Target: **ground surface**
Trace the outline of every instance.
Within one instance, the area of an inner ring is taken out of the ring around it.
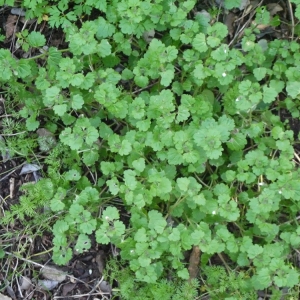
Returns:
[[[0,290],[6,286],[2,293],[13,299],[109,299],[111,295],[111,287],[107,285],[102,276],[104,271],[106,258],[112,255],[115,250],[108,247],[102,248],[94,242],[90,251],[82,255],[75,256],[66,268],[60,268],[57,276],[64,276],[65,272],[69,275],[62,281],[56,277],[48,277],[48,284],[58,281],[52,288],[50,292],[40,286],[46,282],[38,284],[35,280],[43,280],[38,274],[41,265],[48,264],[51,259],[51,233],[47,231],[33,233],[24,229],[21,221],[16,220],[7,227],[0,225],[0,247],[2,240],[11,244],[9,258],[0,269]],[[38,172],[30,172],[20,175],[22,167],[26,164],[26,160],[19,158],[11,158],[2,153],[2,157],[0,161],[0,219],[6,211],[11,209],[12,205],[17,204],[22,193],[19,188],[25,184],[34,184]],[[30,20],[31,25],[26,25],[23,17],[12,14],[9,8],[1,10],[1,28],[7,38],[1,43],[1,47],[10,49],[17,58],[28,54],[16,47],[17,38],[15,34],[25,26],[36,26],[47,38],[50,46],[61,48],[65,47],[63,33],[58,30],[53,31],[45,21],[38,25],[35,20]],[[221,13],[218,20],[223,22],[227,25],[229,33],[227,40],[229,44],[246,29],[253,20],[253,15],[245,13],[245,10],[233,10],[226,14]],[[261,35],[257,38],[271,40],[277,38],[287,39],[290,35],[290,31],[288,27],[284,24],[277,29],[270,27],[262,28]],[[282,1],[262,1],[262,4],[269,4],[276,14],[283,20],[289,21],[289,7]],[[298,118],[294,118],[286,111],[282,110],[281,118],[288,121],[297,138],[300,128],[300,122]],[[7,118],[7,110],[4,101],[0,102],[0,120]],[[32,283],[29,288],[22,289],[21,276]],[[7,276],[8,270],[15,270],[9,278]],[[22,257],[17,257],[15,253],[22,253]]]

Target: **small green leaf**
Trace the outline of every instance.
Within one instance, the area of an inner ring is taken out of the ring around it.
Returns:
[[[149,229],[153,229],[159,234],[161,234],[164,230],[167,224],[166,220],[165,220],[160,212],[154,210],[150,210],[148,214],[149,221],[148,225]]]
[[[79,216],[85,211],[83,206],[77,203],[72,203],[69,209],[69,211],[70,215],[74,218],[78,218],[78,216]]]
[[[206,42],[206,39],[204,34],[202,33],[198,33],[193,40],[192,45],[194,49],[201,53],[206,52],[208,49]]]
[[[56,86],[52,86],[52,87],[46,89],[45,98],[44,96],[43,103],[46,105],[44,106],[50,107],[55,104],[60,97],[60,92],[61,92],[60,88]]]
[[[71,85],[75,86],[80,87],[83,82],[84,82],[85,78],[83,74],[79,73],[80,74],[72,74],[74,75],[70,77],[69,81]]]
[[[79,228],[79,232],[81,232],[85,234],[92,234],[92,233],[96,228],[96,221],[97,220],[93,219],[88,220],[89,217],[89,212],[87,212],[88,214],[84,214],[88,217],[85,218],[86,220],[80,223]]]
[[[106,38],[113,35],[115,32],[115,26],[105,20],[104,18],[100,17],[98,19],[98,30],[96,34],[96,37],[99,39]]]
[[[69,225],[66,221],[62,220],[58,220],[53,226],[52,230],[55,235],[58,236],[62,235],[69,229]]]
[[[254,68],[253,73],[254,75],[257,80],[260,81],[266,76],[267,69],[263,67],[260,67],[255,69]]]
[[[252,282],[252,286],[257,290],[264,290],[264,289],[269,287],[272,281],[271,278],[270,274],[270,270],[267,268],[263,268],[259,270],[258,270],[257,274],[254,275],[251,280]]]
[[[102,244],[109,244],[110,240],[110,239],[107,234],[108,231],[106,227],[102,227],[102,225],[95,233],[97,243]]]
[[[230,10],[234,8],[239,8],[241,4],[242,0],[225,0],[225,1],[224,5],[226,9]]]
[[[220,45],[221,41],[218,37],[212,36],[208,36],[207,39],[207,45],[208,45],[213,48],[214,48]]]
[[[66,113],[67,109],[67,105],[65,104],[61,104],[57,105],[55,105],[54,104],[53,109],[55,113],[55,114],[61,117],[62,116]]]
[[[202,194],[198,194],[200,195],[196,195],[192,197],[194,203],[200,206],[204,206],[206,204],[206,200],[204,195]]]
[[[260,254],[263,253],[263,247],[259,245],[255,244],[256,245],[252,245],[247,249],[248,257],[251,259],[253,259]]]
[[[124,177],[125,185],[131,190],[135,190],[137,185],[137,182],[135,177],[136,175],[135,171],[131,170],[125,170],[124,173]]]
[[[117,209],[117,208],[109,206],[110,207],[108,207],[104,210],[102,214],[102,218],[107,221],[111,221],[119,219],[119,213]]]
[[[110,45],[108,40],[106,39],[102,39],[99,45],[99,54],[101,57],[105,57],[111,54],[111,45]]]
[[[173,228],[172,231],[171,235],[170,233],[168,237],[168,238],[170,241],[174,241],[175,242],[180,240],[180,232],[177,228]]]
[[[178,108],[178,114],[177,112],[176,122],[179,123],[185,121],[189,118],[190,114],[189,110],[187,110],[189,109],[183,106],[181,104]]]
[[[269,10],[266,9],[266,7],[259,7],[256,9],[255,22],[257,24],[262,24],[269,25],[271,17],[270,14]]]
[[[170,148],[167,153],[167,155],[168,163],[172,165],[179,165],[183,163],[183,157],[179,150],[172,148]]]
[[[60,139],[63,144],[67,145],[73,150],[78,150],[81,148],[83,143],[82,138],[71,133],[71,129],[70,127],[66,127],[61,133],[60,135]]]
[[[300,82],[296,81],[298,82],[288,81],[286,87],[286,91],[287,89],[288,95],[290,95],[294,100],[300,93]]]
[[[71,248],[68,247],[56,246],[53,249],[53,254],[52,258],[54,262],[58,265],[65,265],[71,260],[72,256],[73,253]]]
[[[240,133],[234,133],[236,134],[232,134],[232,136],[227,143],[228,148],[232,150],[236,151],[244,149],[245,145],[247,144],[247,140],[244,134]]]
[[[116,220],[115,222],[114,220],[113,227],[114,228],[113,233],[114,237],[120,237],[124,234],[126,229],[124,223],[118,220]]]
[[[77,170],[73,169],[68,171],[65,173],[65,179],[69,181],[78,181],[81,177],[80,173]]]
[[[143,88],[147,86],[148,86],[149,82],[149,80],[147,76],[138,75],[140,76],[135,76],[134,81],[139,87]]]
[[[1,249],[0,247],[0,259],[4,258],[5,256],[5,252],[2,247]]]
[[[151,260],[150,258],[145,256],[144,254],[142,257],[141,255],[138,259],[139,262],[141,267],[148,267],[150,265],[151,261]]]
[[[188,189],[190,182],[191,181],[187,178],[178,178],[176,181],[179,188],[182,192],[186,192]]]
[[[271,102],[275,101],[276,97],[278,94],[276,90],[274,88],[265,86],[263,88],[263,102],[268,103],[273,103]]]
[[[28,35],[27,39],[27,43],[28,42],[30,46],[35,47],[40,47],[45,45],[46,44],[46,40],[44,36],[40,32],[34,31],[33,31]]]
[[[183,269],[178,271],[177,272],[178,277],[183,279],[185,280],[189,279],[190,275],[189,277],[189,273],[187,269]]]
[[[65,205],[60,199],[54,198],[53,198],[50,203],[50,207],[53,212],[55,212],[60,211],[64,209]]]
[[[112,195],[117,195],[119,193],[120,187],[119,189],[119,184],[118,180],[114,177],[110,180],[107,180],[106,183],[109,188],[109,192],[110,191]]]
[[[289,287],[291,288],[295,286],[299,283],[299,274],[297,270],[295,269],[290,269],[286,268],[282,273],[284,272],[285,273],[280,276],[275,276],[274,280],[275,284],[279,287]],[[280,272],[281,271],[280,269],[278,273]]]
[[[121,147],[120,147],[119,151],[118,151],[121,156],[128,155],[129,155],[132,150],[131,143],[127,140],[124,139],[121,143]]]
[[[147,242],[148,238],[146,233],[146,229],[145,228],[142,228],[138,229],[134,236],[134,239],[135,241],[143,243],[143,242]]]
[[[26,119],[26,127],[28,130],[29,131],[35,131],[38,127],[39,129],[40,122],[35,119],[35,116],[31,115],[33,116],[30,116],[30,117]]]
[[[94,165],[98,160],[99,158],[99,151],[96,149],[90,149],[92,150],[83,153],[82,158],[83,161],[85,165],[90,166]]]
[[[145,169],[145,160],[144,158],[140,158],[132,162],[133,167],[138,171],[141,172]]]
[[[90,249],[91,245],[91,242],[89,237],[85,234],[80,234],[78,237],[77,242],[75,246],[75,249],[78,253],[82,253],[87,250]]]
[[[160,73],[161,79],[160,83],[164,86],[166,87],[169,86],[174,78],[174,69],[172,70],[168,70],[161,72]]]
[[[86,134],[85,139],[86,143],[90,146],[95,142],[96,142],[99,137],[98,131],[93,126],[89,126],[86,131]]]
[[[18,76],[21,78],[25,78],[30,75],[31,75],[32,70],[31,69],[30,64],[28,63],[29,62],[23,59],[20,59],[18,62],[18,70],[17,68]]]
[[[99,203],[99,193],[96,189],[89,186],[86,186],[83,191],[76,197],[76,202],[81,203],[79,204],[84,204],[84,205],[88,203]],[[85,176],[81,178],[86,178]]]
[[[102,171],[104,175],[108,175],[114,173],[115,169],[115,167],[114,163],[111,162],[101,161],[100,165],[101,167],[101,171]]]

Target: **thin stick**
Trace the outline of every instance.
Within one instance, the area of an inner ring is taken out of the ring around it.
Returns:
[[[294,156],[297,158],[298,162],[300,162],[300,158],[296,152],[294,152]]]
[[[292,26],[292,34],[291,38],[293,41],[294,35],[294,31],[295,25],[293,13],[292,6],[290,0],[288,0],[287,3],[288,7],[291,20]]]
[[[10,256],[12,256],[18,259],[28,263],[31,264],[32,264],[39,267],[43,268],[47,265],[43,265],[35,262],[31,260],[26,259],[18,256],[12,253],[5,251],[5,255],[6,254]],[[66,274],[66,276],[72,279],[80,282],[85,284],[87,283],[71,275]]]

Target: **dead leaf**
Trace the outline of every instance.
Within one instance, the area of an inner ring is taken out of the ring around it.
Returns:
[[[10,194],[9,196],[12,200],[14,196],[15,186],[15,178],[11,177],[9,180],[9,188]]]
[[[12,298],[6,296],[0,293],[0,300],[12,300]]]
[[[6,37],[7,39],[11,37],[14,33],[16,31],[15,29],[18,18],[18,16],[14,15],[9,15],[6,22],[5,27]]]
[[[268,24],[258,24],[254,21],[252,21],[252,25],[256,27],[256,28],[260,30],[264,30],[269,27],[271,26]]]
[[[198,10],[195,14],[197,17],[197,15],[201,15],[202,16],[208,20],[208,22],[211,21],[211,17],[212,18],[209,12],[203,9],[203,11],[202,9],[199,13]]]
[[[240,3],[239,9],[242,10],[244,10],[248,5],[249,7],[250,1],[249,0],[242,0]]]
[[[54,148],[57,142],[54,134],[48,130],[44,128],[39,128],[36,132],[38,135],[38,141],[40,148],[41,151],[47,152],[51,149]]]
[[[108,282],[104,280],[102,282],[101,280],[100,286],[99,284],[100,290],[104,293],[110,293],[111,295],[112,289],[112,288]]]
[[[278,12],[283,10],[283,9],[279,4],[275,3],[270,3],[266,5],[267,9],[269,12],[271,16],[271,17],[275,15]]]
[[[22,276],[20,279],[20,289],[23,290],[27,290],[32,286],[32,282],[31,282],[30,278],[26,277],[27,276]]]
[[[102,275],[105,267],[105,254],[103,250],[100,250],[96,256],[95,260],[97,264],[99,272],[100,272]]]
[[[24,164],[19,175],[27,174],[30,173],[35,172],[41,169],[42,168],[38,165],[34,164]]]
[[[269,21],[271,24],[272,18],[277,12],[284,10],[283,9],[280,5],[279,5],[275,3],[271,3],[267,5],[266,5],[268,12],[269,10],[270,16],[270,21]],[[258,24],[258,25],[254,22],[256,21],[252,21],[252,23],[254,26],[256,25],[256,28],[260,30],[264,30],[271,26],[268,24]]]
[[[193,246],[192,252],[190,256],[189,263],[188,272],[189,270],[189,276],[190,274],[189,280],[191,280],[197,278],[199,272],[200,256],[200,250],[199,246]]]
[[[40,272],[43,276],[46,279],[54,281],[57,281],[58,283],[64,281],[66,278],[66,273],[60,269],[52,266],[44,266],[40,271]]]
[[[54,137],[54,134],[48,130],[44,128],[40,128],[35,132],[37,133],[39,137]]]
[[[262,49],[264,53],[268,48],[270,46],[268,46],[269,44],[267,40],[265,39],[260,39],[258,42],[258,44]]]
[[[230,12],[226,15],[224,24],[227,26],[228,32],[230,37],[232,38],[234,34],[234,27],[233,25],[235,21],[237,18],[237,17],[234,13]]]
[[[243,10],[250,4],[250,0],[241,0],[240,5],[238,8],[241,10]],[[224,0],[214,0],[216,1],[214,2],[222,7],[224,7]]]
[[[12,14],[20,16],[25,16],[26,14],[26,12],[21,8],[20,8],[15,7],[11,9],[11,14]]]
[[[51,290],[55,288],[57,286],[59,282],[54,280],[38,280],[38,287],[44,290]]]
[[[62,289],[62,295],[65,296],[75,288],[76,284],[77,283],[68,283],[64,285]]]
[[[7,286],[6,289],[7,293],[14,299],[16,299],[16,296],[14,290],[9,286]]]
[[[26,22],[27,25],[31,25],[36,22],[37,22],[37,19],[27,19],[24,17],[20,17],[20,22],[24,23],[25,24]]]
[[[151,42],[155,35],[155,30],[151,29],[153,30],[145,31],[143,34],[143,39],[149,44]]]

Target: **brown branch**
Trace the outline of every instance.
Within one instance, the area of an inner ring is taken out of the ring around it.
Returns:
[[[189,265],[188,269],[190,277],[189,276],[189,281],[191,281],[193,279],[197,278],[199,272],[200,258],[200,254],[201,252],[199,246],[193,246],[192,252],[190,256],[189,263]]]

